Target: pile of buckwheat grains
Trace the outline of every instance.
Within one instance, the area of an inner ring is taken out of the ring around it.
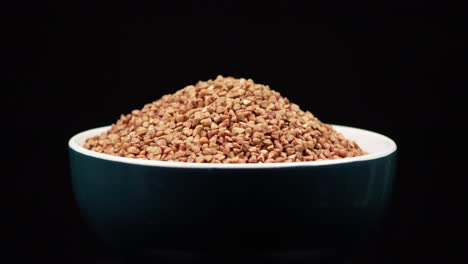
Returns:
[[[265,85],[255,83],[249,79],[218,76],[215,80],[200,81],[195,85],[190,85],[170,95],[165,95],[158,100],[146,105],[140,110],[133,110],[130,114],[124,115],[107,131],[98,136],[86,140],[84,147],[94,151],[123,157],[154,160],[205,163],[261,163],[300,162],[360,156],[366,154],[356,143],[345,138],[330,125],[322,123],[310,112],[301,110],[298,106]]]

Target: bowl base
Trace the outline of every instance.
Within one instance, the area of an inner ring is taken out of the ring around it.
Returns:
[[[147,250],[136,251],[125,257],[128,263],[276,263],[348,263],[343,255],[336,250],[330,249],[298,250],[276,251],[264,251],[260,252],[248,251],[228,251],[230,250],[212,252],[206,251],[165,250],[155,249],[145,249]]]

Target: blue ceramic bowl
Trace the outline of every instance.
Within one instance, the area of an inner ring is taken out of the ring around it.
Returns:
[[[75,197],[84,219],[102,240],[118,247],[150,247],[188,249],[215,248],[235,245],[256,248],[332,248],[364,241],[371,241],[378,230],[388,204],[395,172],[396,144],[386,136],[357,128],[333,126],[346,137],[354,140],[369,154],[357,157],[332,160],[292,163],[254,164],[203,164],[142,160],[119,157],[93,152],[82,147],[86,138],[97,135],[110,127],[105,127],[88,130],[72,137],[69,142],[71,174]]]

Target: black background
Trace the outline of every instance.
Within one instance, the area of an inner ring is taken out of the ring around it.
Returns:
[[[80,219],[72,194],[68,170],[67,140],[77,132],[113,123],[120,115],[199,80],[214,78],[218,75],[251,78],[257,82],[267,84],[303,108],[311,111],[324,122],[359,127],[382,133],[394,139],[399,147],[398,172],[384,245],[386,255],[422,257],[439,252],[453,240],[447,240],[447,234],[458,235],[454,227],[458,222],[452,211],[455,206],[446,202],[452,192],[445,188],[454,178],[442,161],[451,154],[445,132],[450,125],[444,111],[448,101],[461,86],[461,67],[453,67],[455,60],[463,60],[465,55],[462,51],[464,31],[451,25],[461,24],[462,12],[443,3],[430,3],[421,1],[360,4],[350,1],[314,1],[310,3],[250,4],[240,5],[233,1],[220,3],[194,2],[181,4],[161,3],[136,3],[100,5],[90,1],[77,3],[22,3],[2,10],[2,17],[6,19],[4,58],[6,79],[9,84],[1,93],[6,109],[2,130],[7,131],[4,160],[12,172],[13,184],[5,186],[13,212],[6,214],[13,232],[10,244],[25,254],[72,256],[76,259],[99,251],[99,244]]]

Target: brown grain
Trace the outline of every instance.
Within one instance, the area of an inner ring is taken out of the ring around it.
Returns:
[[[194,85],[190,85],[170,95],[165,95],[160,99],[146,105],[141,109],[120,117],[107,132],[86,140],[84,147],[91,150],[112,155],[132,158],[169,161],[208,163],[259,163],[300,162],[361,156],[366,154],[356,143],[345,138],[331,126],[320,121],[310,112],[301,110],[299,106],[293,103],[266,85],[256,84],[250,79],[237,79],[230,77],[218,76],[215,80],[201,81]]]

